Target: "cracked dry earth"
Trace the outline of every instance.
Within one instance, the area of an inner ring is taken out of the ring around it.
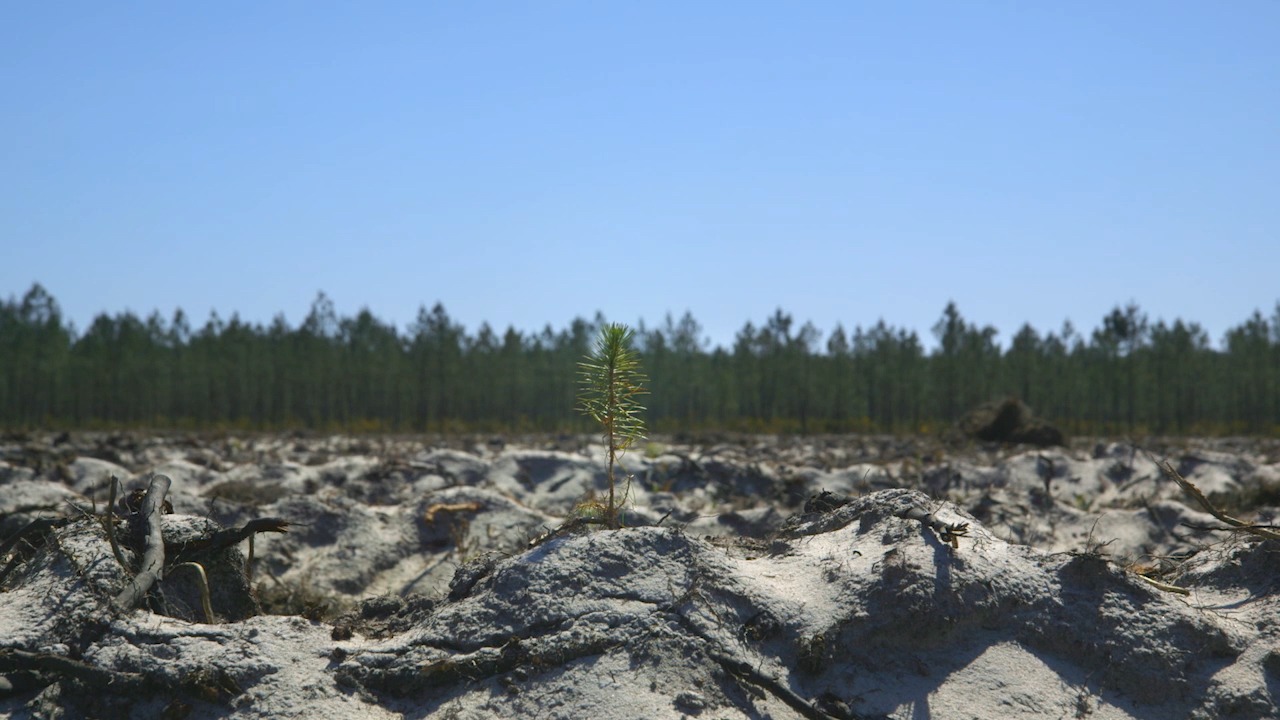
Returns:
[[[579,500],[605,487],[600,448],[578,438],[506,444],[497,441],[264,437],[200,442],[186,437],[85,436],[8,438],[0,449],[0,538],[16,538],[0,556],[0,711],[7,717],[634,718],[1275,717],[1280,684],[1280,541],[1229,531],[1164,478],[1152,459],[1165,458],[1214,501],[1250,523],[1273,526],[1280,469],[1274,447],[1206,442],[1156,447],[1150,458],[1126,445],[1099,443],[1051,450],[981,447],[953,450],[876,438],[740,438],[714,443],[657,446],[627,461],[633,475],[626,529],[554,533]],[[138,609],[112,606],[141,561],[145,517],[120,512],[112,522],[124,565],[113,556],[104,509],[112,473],[134,489],[156,472],[171,477],[173,514],[159,516],[170,566]],[[246,542],[214,549],[200,542],[258,518],[286,519],[290,532],[256,534],[251,564]],[[197,572],[176,562],[194,557],[208,573],[212,622],[202,609]]]

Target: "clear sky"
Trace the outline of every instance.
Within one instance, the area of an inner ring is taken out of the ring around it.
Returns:
[[[1004,2],[621,2],[11,2],[0,11],[0,297],[18,296],[40,281],[82,331],[98,312],[186,312],[198,328],[213,310],[263,324],[280,312],[296,326],[322,289],[345,317],[363,308],[402,327],[438,301],[465,327],[563,328],[576,316],[658,324],[666,313],[692,312],[713,342],[727,345],[748,320],[758,325],[778,307],[824,331],[884,321],[919,331],[924,342],[950,299],[968,320],[997,327],[1005,343],[1025,321],[1046,332],[1069,320],[1090,331],[1113,306],[1135,301],[1152,317],[1200,322],[1215,340],[1258,308],[1269,315],[1280,298],[1280,3],[1275,0]]]

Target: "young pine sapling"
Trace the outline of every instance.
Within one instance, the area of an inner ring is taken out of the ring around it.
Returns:
[[[623,453],[637,441],[644,438],[644,423],[639,414],[645,409],[637,401],[638,396],[646,393],[643,387],[646,378],[639,370],[638,353],[630,346],[635,332],[621,324],[608,324],[602,328],[594,349],[580,364],[582,391],[579,398],[581,410],[602,426],[607,451],[608,503],[605,509],[605,521],[612,530],[620,527],[619,514],[620,503],[615,494],[615,467]]]

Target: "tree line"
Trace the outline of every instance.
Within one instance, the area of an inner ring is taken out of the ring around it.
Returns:
[[[576,409],[578,367],[605,318],[575,319],[566,328],[496,333],[487,323],[470,333],[438,305],[422,309],[404,332],[364,311],[342,318],[322,292],[301,324],[292,328],[280,314],[267,326],[214,314],[197,330],[180,309],[170,317],[101,314],[81,333],[64,320],[56,300],[37,283],[22,298],[0,302],[0,426],[61,428],[308,429],[362,431],[580,431],[588,428]],[[933,432],[950,426],[968,410],[986,401],[1014,395],[1069,433],[1266,434],[1280,433],[1280,302],[1269,319],[1259,311],[1228,331],[1217,349],[1197,323],[1152,321],[1135,305],[1117,306],[1087,335],[1069,324],[1044,334],[1025,324],[1002,349],[995,328],[969,322],[951,302],[932,329],[938,345],[928,353],[915,332],[884,324],[823,332],[779,309],[760,323],[747,322],[729,348],[710,347],[692,314],[635,330],[642,365],[649,377],[646,418],[653,431],[734,430],[769,432]]]

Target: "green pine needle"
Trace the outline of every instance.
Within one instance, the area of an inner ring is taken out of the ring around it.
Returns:
[[[647,379],[640,370],[638,353],[630,346],[635,333],[623,324],[610,324],[602,327],[594,349],[579,366],[582,389],[579,399],[579,408],[589,417],[601,425],[607,450],[609,500],[606,510],[610,527],[619,528],[617,503],[615,499],[615,466],[621,455],[637,441],[644,438],[645,426],[640,414],[645,409],[636,399],[646,393],[643,384]]]

